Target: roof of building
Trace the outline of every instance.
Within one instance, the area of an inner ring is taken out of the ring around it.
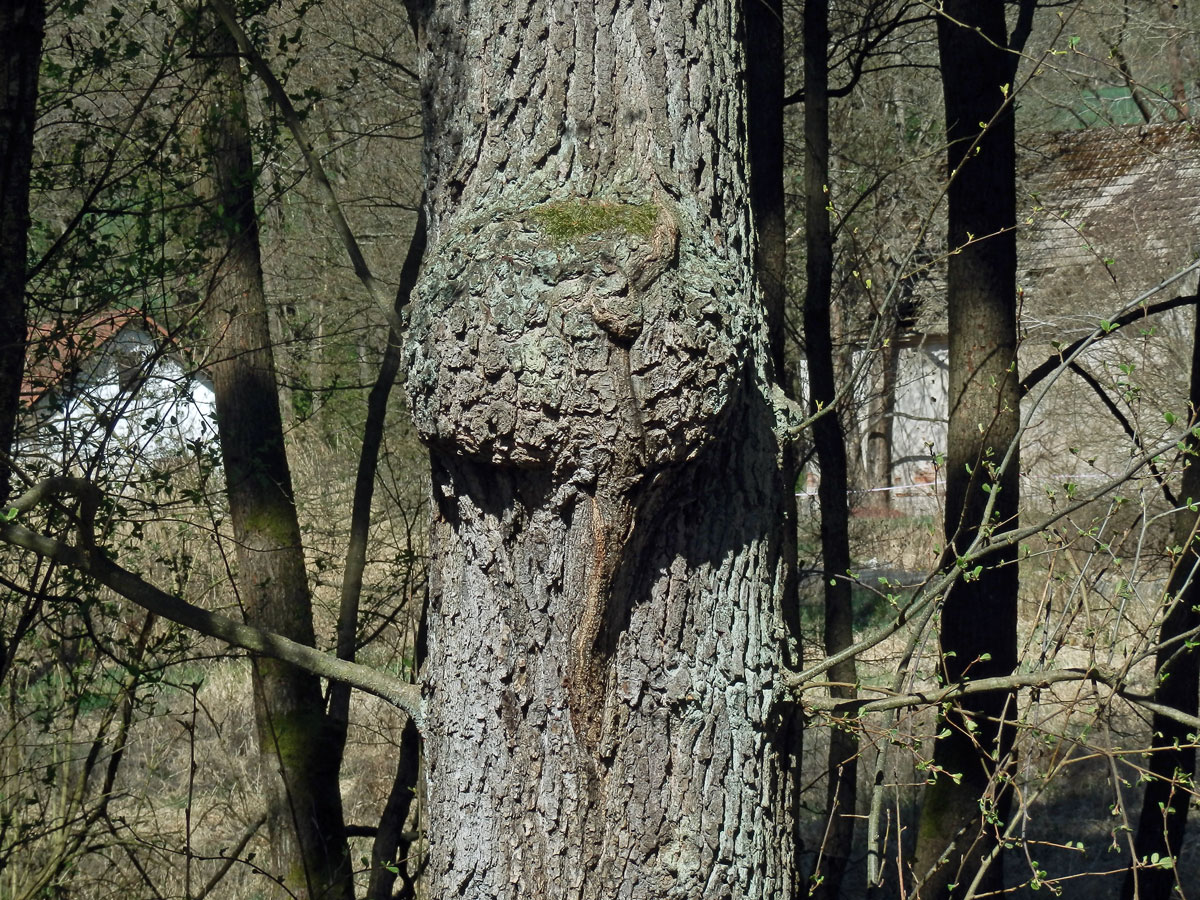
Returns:
[[[1186,125],[1153,125],[1063,132],[1041,137],[1023,149],[1020,158],[1018,272],[1035,325],[1056,321],[1070,329],[1072,318],[1086,317],[1093,328],[1097,318],[1134,298],[1194,261],[1200,253],[1200,134]]]
[[[152,318],[140,310],[128,308],[119,310],[108,310],[69,320],[62,317],[30,326],[27,333],[26,367],[21,386],[21,400],[24,405],[31,406],[75,376],[84,362],[97,350],[129,326],[151,335],[155,342],[167,346],[174,345],[169,332]]]

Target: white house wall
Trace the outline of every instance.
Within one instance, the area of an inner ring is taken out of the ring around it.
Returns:
[[[215,440],[215,400],[211,384],[203,375],[189,374],[178,357],[156,355],[157,347],[150,335],[128,326],[97,350],[66,389],[40,399],[35,409],[35,430],[23,443],[24,452],[62,471],[93,471],[118,479],[132,475],[134,468],[181,454],[197,442],[206,445]]]
[[[891,486],[874,488],[891,494],[891,505],[897,511],[908,515],[931,514],[938,508],[940,474],[935,459],[945,451],[947,436],[948,350],[943,342],[928,342],[918,345],[902,347],[899,351],[893,419]],[[874,386],[870,372],[855,388],[854,409],[863,443],[860,449],[865,459],[867,448],[868,418]],[[820,477],[815,462],[810,467],[801,496],[815,496]],[[807,404],[808,380],[806,364],[802,361],[800,375],[802,395]],[[867,359],[867,350],[853,355],[856,369]]]

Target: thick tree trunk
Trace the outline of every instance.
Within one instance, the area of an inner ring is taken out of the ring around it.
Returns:
[[[804,113],[805,154],[806,292],[804,308],[804,328],[812,411],[831,406],[837,393],[831,321],[833,260],[833,238],[829,210],[829,179],[828,8],[827,0],[807,0],[804,9],[805,108]],[[846,440],[838,410],[832,410],[814,423],[813,440],[820,472],[819,488],[825,652],[830,656],[853,644],[849,536],[849,488]],[[838,898],[853,840],[857,787],[858,740],[854,732],[831,727],[827,774],[827,829],[814,875],[817,898]],[[848,699],[855,696],[856,661],[849,659],[830,667],[831,696]]]
[[[748,215],[740,4],[733,2],[595,4],[588,1],[445,3],[423,10],[429,253],[413,313],[408,386],[415,422],[431,448],[435,513],[426,685],[430,893],[431,897],[793,897],[792,763],[774,739],[773,681],[785,647],[781,610],[784,496],[766,382],[766,331],[752,276],[754,237]]]
[[[1187,437],[1187,453],[1180,494],[1184,506],[1174,514],[1171,542],[1182,549],[1167,584],[1167,597],[1174,603],[1160,627],[1156,666],[1158,674],[1154,702],[1196,716],[1200,710],[1200,656],[1189,645],[1185,636],[1200,625],[1200,556],[1197,536],[1200,521],[1190,504],[1200,499],[1200,439],[1190,431]],[[1181,851],[1190,807],[1196,770],[1195,730],[1157,713],[1152,720],[1154,751],[1146,766],[1152,777],[1147,782],[1134,845],[1138,861],[1149,861],[1156,853],[1160,860],[1177,859]],[[1123,885],[1122,900],[1167,900],[1175,895],[1174,888],[1179,882],[1179,871],[1173,867],[1152,866],[1130,870]],[[1196,316],[1191,363],[1190,404],[1193,418],[1200,409],[1200,316]]]
[[[26,321],[25,295],[28,239],[30,171],[38,89],[38,76],[44,30],[45,8],[44,2],[7,2],[0,6],[0,94],[0,502],[9,499],[11,473],[8,458],[14,442],[19,405],[19,395],[25,357]]]
[[[207,118],[200,126],[210,164],[209,197],[214,213],[211,233],[213,264],[204,308],[214,345],[208,372],[212,376],[238,568],[237,586],[247,621],[308,645],[314,645],[312,613],[300,532],[285,448],[261,268],[248,120],[235,43],[206,5],[196,13],[197,55],[204,63]],[[272,846],[271,874],[282,876],[293,897],[315,900],[353,897],[338,778],[337,732],[326,715],[318,677],[287,664],[260,657],[253,666],[255,708]]]
[[[949,151],[949,245],[953,250],[948,262],[949,390],[950,405],[945,524],[949,565],[985,529],[1015,527],[1018,501],[1019,380],[1016,369],[1015,153],[1013,107],[1005,100],[1012,85],[1003,0],[946,0],[938,28]],[[1013,695],[999,692],[959,704],[944,717],[949,734],[937,742],[933,759],[940,770],[962,776],[957,783],[944,773],[926,789],[913,874],[924,881],[920,895],[927,900],[965,893],[985,857],[995,848],[996,822],[1006,820],[1011,797],[997,777],[1011,742],[1011,731],[998,723],[1013,712]],[[942,610],[940,634],[944,677],[949,681],[1009,674],[1015,669],[1018,573],[1015,547],[992,556],[979,576],[959,581],[947,597]],[[990,865],[979,889],[982,893],[1002,888],[1002,871],[998,860]]]

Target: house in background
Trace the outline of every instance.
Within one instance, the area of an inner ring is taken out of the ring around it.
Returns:
[[[43,323],[29,329],[27,361],[21,400],[25,413],[19,444],[24,462],[57,471],[104,471],[107,476],[130,477],[136,467],[161,465],[187,451],[211,446],[216,437],[214,391],[209,379],[189,363],[160,324],[137,310],[99,312],[76,321]]]
[[[1058,348],[1094,332],[1101,324],[1144,296],[1147,305],[1197,293],[1196,268],[1156,292],[1165,279],[1187,270],[1200,257],[1200,136],[1187,125],[1157,125],[1058,133],[1024,150],[1021,163],[1025,223],[1019,232],[1018,278],[1025,295],[1020,319],[1022,374],[1055,355]],[[1148,445],[1168,435],[1167,412],[1185,423],[1195,306],[1182,306],[1118,329],[1090,348],[1042,397],[1042,385],[1033,387],[1022,406],[1031,423],[1022,445],[1027,497],[1060,489],[1064,483],[1097,484],[1121,473],[1138,450],[1114,414],[1114,406]]]
[[[1023,375],[1057,354],[1057,349],[1096,330],[1107,319],[1175,273],[1183,271],[1200,256],[1200,134],[1181,124],[1068,131],[1046,136],[1019,152],[1018,255],[1020,370]],[[1080,357],[1077,370],[1062,374],[1043,398],[1039,387],[1031,391],[1022,409],[1031,424],[1022,441],[1022,492],[1032,501],[1067,484],[1099,483],[1122,472],[1136,448],[1111,409],[1115,406],[1147,443],[1166,433],[1165,411],[1185,421],[1194,310],[1184,306],[1113,332]],[[948,350],[946,341],[944,275],[932,270],[917,289],[921,307],[916,321],[898,337],[890,384],[877,375],[873,386],[863,389],[860,407],[890,409],[889,480],[866,487],[886,503],[857,503],[864,512],[924,516],[938,511],[940,494],[936,455],[946,448]],[[1195,270],[1147,299],[1148,304],[1198,291]],[[863,456],[877,423],[862,424]]]

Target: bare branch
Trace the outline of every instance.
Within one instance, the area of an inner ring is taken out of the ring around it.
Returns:
[[[346,683],[389,702],[405,711],[420,727],[422,723],[420,690],[418,686],[364,665],[342,660],[269,631],[239,622],[174,597],[109,559],[103,550],[89,541],[94,532],[92,521],[100,495],[97,487],[83,479],[61,477],[49,479],[26,492],[11,505],[0,528],[0,540],[44,556],[94,578],[101,584],[146,610],[202,634],[258,654],[286,662],[319,676]],[[79,531],[84,547],[77,547],[33,531],[12,520],[50,495],[72,493],[80,498]]]
[[[266,87],[273,102],[277,104],[311,171],[336,230],[351,261],[355,273],[376,304],[386,315],[390,327],[400,335],[404,332],[402,321],[390,302],[389,292],[373,275],[362,251],[342,211],[327,175],[314,149],[314,145],[286,91],[239,24],[234,12],[226,0],[212,0],[212,6],[235,41],[239,50]]]
[[[917,706],[937,705],[971,695],[994,692],[1005,692],[1022,688],[1045,688],[1058,683],[1088,681],[1106,686],[1122,699],[1191,728],[1200,729],[1200,717],[1193,716],[1156,702],[1150,696],[1127,691],[1120,676],[1113,671],[1098,667],[1082,669],[1071,668],[984,678],[952,684],[935,690],[896,694],[876,700],[842,700],[828,696],[805,701],[800,699],[805,691],[828,687],[827,683],[802,683],[799,679],[784,677],[783,690],[806,708],[830,713],[836,716],[858,717],[870,713]],[[892,694],[884,689],[859,685],[860,690]]]
[[[1117,316],[1102,329],[1077,340],[1045,360],[1028,373],[1022,380],[1020,387],[1021,395],[1025,395],[1052,373],[1062,367],[1067,366],[1080,351],[1096,343],[1104,337],[1134,322],[1173,309],[1200,303],[1200,296],[1192,293],[1145,306],[1135,300],[1136,306]],[[1199,260],[1142,296],[1142,300],[1165,287],[1173,281],[1197,268],[1200,261]]]

